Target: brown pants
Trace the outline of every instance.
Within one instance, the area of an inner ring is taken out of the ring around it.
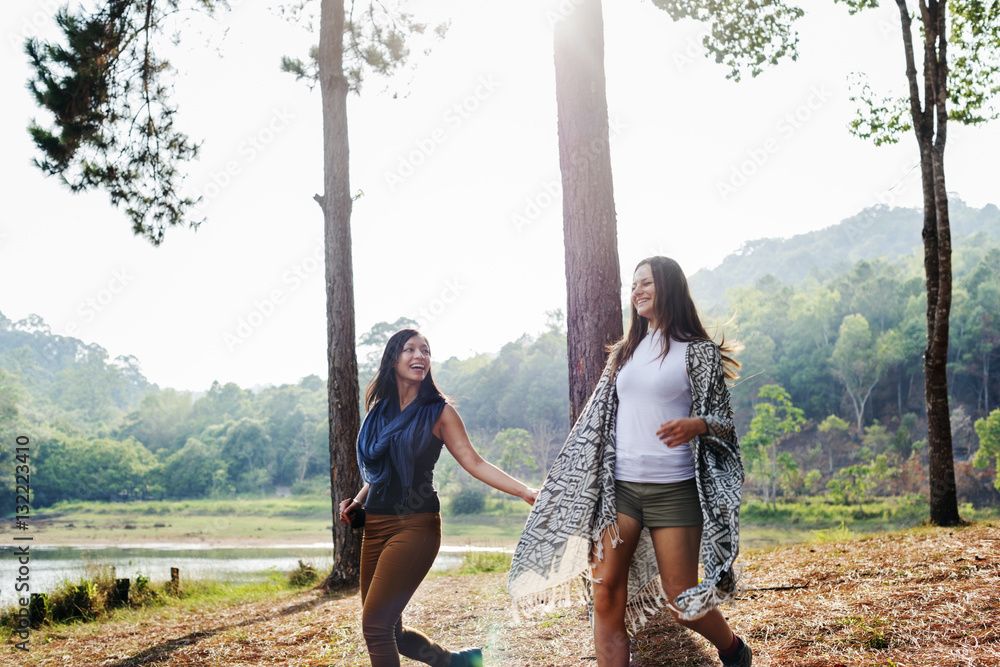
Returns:
[[[404,515],[367,515],[362,546],[361,565],[362,629],[373,667],[396,667],[400,665],[399,655],[437,667],[448,667],[451,654],[421,632],[403,626],[401,617],[403,610],[431,567],[439,550],[441,538],[440,513]]]

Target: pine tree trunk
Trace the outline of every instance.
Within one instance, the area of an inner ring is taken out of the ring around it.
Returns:
[[[947,194],[945,189],[943,167],[943,137],[939,132],[936,146],[931,149],[934,178],[934,207],[932,215],[935,221],[937,298],[933,312],[928,299],[928,343],[925,358],[926,394],[928,425],[930,504],[930,522],[941,527],[962,523],[958,511],[948,392],[947,365],[951,295],[951,249]],[[928,216],[925,212],[925,231]],[[927,272],[928,282],[932,273]]]
[[[924,42],[924,94],[925,108],[921,108],[909,13],[904,0],[897,0],[902,23],[913,124],[919,145],[924,209],[923,241],[927,303],[927,346],[924,359],[925,393],[928,427],[930,521],[937,525],[955,525],[961,522],[958,512],[951,433],[947,375],[947,361],[951,296],[951,248],[947,193],[945,186],[943,160],[947,126],[947,64],[945,18],[946,0],[930,0],[920,5]]]
[[[358,585],[360,570],[360,535],[339,521],[337,508],[341,500],[352,497],[362,487],[354,448],[360,424],[357,360],[356,356],[350,221],[352,206],[349,179],[349,151],[346,103],[349,88],[343,69],[344,0],[323,0],[321,8],[319,63],[323,118],[324,194],[317,197],[324,214],[325,261],[326,269],[328,364],[328,391],[330,430],[329,442],[332,507],[333,568],[321,586],[328,588]]]
[[[603,18],[600,0],[578,0],[571,11],[554,26],[554,46],[560,163],[563,194],[563,211],[567,297],[567,337],[570,403],[570,424],[574,424],[600,377],[606,358],[606,346],[622,336],[621,305],[621,285],[609,141],[609,129],[604,66]]]

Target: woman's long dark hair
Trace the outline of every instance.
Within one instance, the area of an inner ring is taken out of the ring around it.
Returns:
[[[712,340],[703,326],[690,293],[686,278],[679,264],[673,259],[661,256],[656,256],[641,260],[635,270],[644,265],[649,265],[653,276],[655,295],[653,307],[662,337],[662,357],[668,353],[670,339],[685,342]],[[611,348],[615,370],[620,369],[633,355],[649,328],[649,321],[639,315],[630,295],[630,324],[622,339]],[[728,345],[724,337],[719,345],[725,377],[729,379],[737,378],[740,364],[733,356],[739,349],[739,345],[731,341]]]
[[[416,330],[412,329],[403,329],[394,334],[387,342],[378,370],[367,387],[365,397],[365,411],[370,411],[375,404],[388,398],[399,400],[394,367],[407,341],[414,336],[420,336],[429,347],[426,337]],[[429,363],[427,373],[421,384],[418,392],[417,399],[446,399],[433,380]]]

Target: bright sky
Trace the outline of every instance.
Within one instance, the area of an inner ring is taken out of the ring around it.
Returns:
[[[0,312],[14,320],[38,313],[57,332],[98,343],[114,355],[134,354],[152,382],[181,389],[205,390],[214,379],[248,385],[293,382],[312,372],[325,376],[325,303],[322,262],[322,215],[312,196],[322,188],[320,93],[278,70],[281,55],[305,56],[315,36],[254,0],[234,1],[209,30],[189,29],[174,62],[179,126],[204,145],[200,161],[189,165],[186,188],[204,196],[205,223],[197,232],[174,228],[160,249],[132,236],[129,222],[102,191],[75,196],[30,165],[35,152],[25,128],[38,113],[25,88],[28,73],[22,38],[53,35],[52,1],[21,2],[0,15],[3,170],[7,206],[0,224]],[[401,77],[407,88],[373,79],[349,104],[352,190],[363,192],[353,210],[357,333],[405,315],[420,321],[438,359],[497,351],[505,342],[543,330],[546,311],[566,308],[551,29],[546,11],[559,3],[530,0],[428,3],[452,18],[449,35]],[[844,6],[821,0],[800,24],[800,59],[738,84],[725,80],[725,70],[704,58],[697,23],[674,24],[648,0],[605,1],[606,57],[619,244],[624,289],[638,260],[653,253],[675,256],[689,274],[715,265],[749,239],[790,236],[837,223],[878,202],[916,207],[920,201],[916,142],[910,135],[895,147],[874,148],[846,133],[853,112],[846,77],[866,70],[879,91],[902,88],[904,71],[895,7],[850,18]],[[972,206],[998,202],[1000,122],[979,130],[951,126],[946,156],[948,187]]]

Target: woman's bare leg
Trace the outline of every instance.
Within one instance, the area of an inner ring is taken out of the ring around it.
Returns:
[[[603,546],[603,561],[595,560],[592,575],[597,581],[593,582],[594,604],[594,639],[598,667],[627,667],[629,663],[629,641],[625,621],[629,564],[636,548],[642,528],[641,524],[632,517],[619,513],[617,517],[619,532],[622,542],[615,547],[611,547],[611,538],[606,533],[602,540]]]
[[[698,585],[698,572],[699,552],[702,529],[700,525],[689,527],[668,527],[650,529],[662,584],[669,600],[674,600],[681,592]],[[716,607],[695,621],[684,621],[677,618],[677,614],[671,611],[678,623],[699,633],[721,650],[729,648],[733,640],[733,633],[721,612]]]

